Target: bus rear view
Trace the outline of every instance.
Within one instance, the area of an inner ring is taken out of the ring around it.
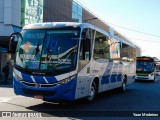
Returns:
[[[155,62],[154,58],[150,57],[147,57],[143,56],[141,57],[137,57],[136,72],[137,76],[136,74],[136,80],[153,80],[154,82],[155,78],[155,73],[156,75],[155,70]]]

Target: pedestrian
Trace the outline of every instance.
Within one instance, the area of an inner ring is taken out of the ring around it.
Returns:
[[[3,66],[2,72],[4,73],[5,79],[5,84],[7,84],[7,82],[9,75],[9,63],[8,61],[4,67]]]

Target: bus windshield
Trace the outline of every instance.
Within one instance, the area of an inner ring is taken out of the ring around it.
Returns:
[[[22,33],[23,39],[18,41],[16,56],[16,65],[22,68],[24,68],[28,70],[33,70],[51,71],[56,70],[60,71],[65,69],[70,70],[68,69],[73,68],[75,69],[77,61],[78,39],[80,34],[79,33],[80,31],[76,29],[56,29],[54,30],[23,30]]]
[[[154,62],[150,61],[137,61],[136,71],[139,72],[143,72],[141,71],[146,72],[150,72],[154,71]]]

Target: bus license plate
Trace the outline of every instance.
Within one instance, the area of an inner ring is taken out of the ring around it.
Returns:
[[[34,98],[39,99],[43,99],[43,96],[41,95],[35,95]]]

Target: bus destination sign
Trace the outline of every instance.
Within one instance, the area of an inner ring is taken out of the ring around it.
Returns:
[[[147,57],[143,58],[137,58],[137,60],[141,60],[148,61],[152,61],[154,59],[150,58],[145,58]]]

